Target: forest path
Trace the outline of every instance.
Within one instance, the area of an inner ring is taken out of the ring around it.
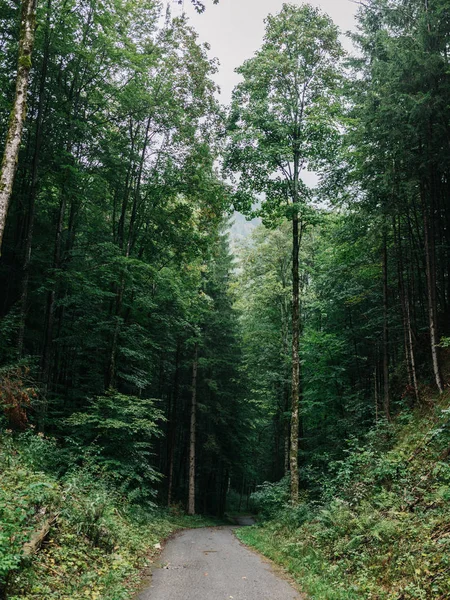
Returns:
[[[217,528],[204,528],[184,531],[169,540],[160,558],[159,565],[153,572],[150,587],[140,593],[136,600],[303,600],[302,596],[287,582],[278,576],[272,569],[270,564],[241,544],[234,535],[232,527],[219,527]]]
[[[250,515],[238,515],[230,518],[231,522],[241,527],[244,526],[250,526],[255,525],[256,521],[254,517]]]

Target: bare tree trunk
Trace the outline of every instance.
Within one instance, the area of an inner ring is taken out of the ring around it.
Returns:
[[[290,423],[288,418],[284,416],[284,475],[288,475],[290,468]],[[287,414],[289,410],[289,402],[290,398],[289,389],[286,389],[286,395],[285,410]]]
[[[420,398],[416,372],[415,359],[410,310],[409,290],[408,285],[405,285],[404,268],[401,229],[401,222],[399,218],[398,228],[396,228],[395,218],[393,218],[394,235],[394,239],[397,238],[398,260],[398,270],[399,290],[401,302],[404,330],[405,356],[408,375],[408,383],[413,388],[416,401],[419,402]]]
[[[175,369],[173,391],[173,397],[171,409],[169,417],[169,431],[167,436],[169,445],[168,450],[168,487],[167,504],[169,508],[172,501],[174,462],[176,434],[176,415],[179,392],[179,379],[181,348],[181,341],[178,339],[175,362]]]
[[[283,301],[281,307],[282,328],[283,346],[283,392],[284,398],[283,413],[283,417],[282,421],[283,425],[283,436],[284,446],[283,450],[284,454],[283,475],[288,475],[290,467],[290,422],[288,417],[290,406],[290,391],[288,377],[289,379],[288,368],[285,372],[285,362],[288,358],[289,352],[289,305],[284,294],[283,295]],[[283,291],[287,288],[285,277],[282,275],[282,283]]]
[[[438,347],[439,341],[438,337],[437,314],[436,291],[436,280],[434,254],[434,242],[430,237],[430,225],[428,212],[423,197],[422,199],[424,235],[425,256],[426,266],[429,324],[431,347],[433,369],[435,377],[435,382],[440,394],[443,394],[443,385],[440,370],[438,351]]]
[[[44,335],[44,342],[41,360],[41,366],[42,378],[45,392],[47,392],[50,382],[50,371],[53,340],[53,332],[55,320],[55,307],[57,296],[56,283],[52,288],[48,295],[47,302],[46,317]],[[62,253],[62,241],[67,199],[67,192],[65,184],[62,190],[56,231],[53,267],[54,272],[59,271],[61,267]],[[43,419],[47,408],[43,407]]]
[[[388,280],[387,247],[386,230],[383,235],[383,406],[386,418],[389,422],[391,420],[390,411],[389,371],[389,346],[388,311]]]
[[[291,504],[297,504],[299,495],[299,473],[298,469],[299,427],[300,383],[300,365],[299,348],[300,326],[300,292],[299,264],[300,232],[299,216],[296,210],[293,215],[292,228],[293,239],[292,260],[292,349],[292,395],[291,418],[290,457],[291,490],[290,495]],[[299,161],[296,156],[294,163],[294,191],[293,200],[295,210],[298,206],[298,193]]]
[[[414,350],[413,335],[411,321],[410,306],[408,294],[406,294],[406,314],[408,335],[408,339],[410,354],[411,366],[411,370],[413,385],[416,401],[420,403],[420,394],[418,385],[416,365],[415,358]]]
[[[239,503],[238,508],[238,512],[240,512],[241,511],[242,501],[244,493],[245,487],[245,474],[243,474],[242,479],[242,483],[240,493]]]
[[[193,365],[192,386],[191,414],[190,423],[189,463],[189,485],[188,508],[188,515],[195,515],[195,465],[196,443],[196,418],[197,396],[197,383],[198,361],[198,342],[195,345]]]
[[[0,175],[0,253],[8,209],[14,181],[26,112],[26,100],[31,64],[31,57],[34,43],[35,33],[36,5],[35,0],[22,0],[20,38],[19,42],[18,65],[16,84],[15,99],[9,123]]]

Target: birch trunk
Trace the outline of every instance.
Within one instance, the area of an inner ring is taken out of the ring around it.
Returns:
[[[428,212],[425,203],[422,198],[424,234],[425,257],[426,263],[427,288],[429,325],[433,369],[435,377],[435,382],[440,394],[443,394],[443,385],[440,370],[438,351],[439,338],[438,337],[437,311],[436,292],[436,281],[434,251],[434,242],[430,233],[430,222]]]
[[[197,395],[197,383],[198,361],[198,343],[196,343],[194,353],[193,367],[192,384],[191,414],[190,423],[189,459],[189,486],[188,509],[188,515],[195,515],[195,466],[196,444],[196,417]]]
[[[0,176],[0,253],[8,209],[14,181],[26,112],[26,101],[31,63],[31,57],[34,43],[35,31],[36,7],[35,0],[22,0],[20,37],[19,44],[18,65],[16,83],[15,97],[7,134]]]

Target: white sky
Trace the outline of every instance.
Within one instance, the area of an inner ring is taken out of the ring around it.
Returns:
[[[231,98],[231,91],[240,79],[234,71],[261,46],[264,32],[264,19],[269,13],[273,14],[279,12],[284,0],[219,0],[219,5],[213,5],[211,0],[205,0],[208,9],[202,14],[198,15],[193,8],[189,0],[184,0],[184,9],[189,16],[200,37],[200,41],[207,42],[211,45],[210,55],[219,59],[220,65],[216,80],[221,89],[221,102],[228,104]],[[344,32],[355,28],[354,16],[358,6],[350,0],[309,0],[309,3],[320,8],[328,14],[340,28]],[[183,10],[172,3],[172,11],[174,16]],[[302,0],[289,0],[290,3],[301,5]],[[343,40],[345,47],[350,48],[349,40]]]

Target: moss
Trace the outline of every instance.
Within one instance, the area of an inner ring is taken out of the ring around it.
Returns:
[[[19,63],[20,67],[22,67],[26,69],[30,69],[32,65],[31,57],[32,56],[28,54],[24,54],[19,57]]]

